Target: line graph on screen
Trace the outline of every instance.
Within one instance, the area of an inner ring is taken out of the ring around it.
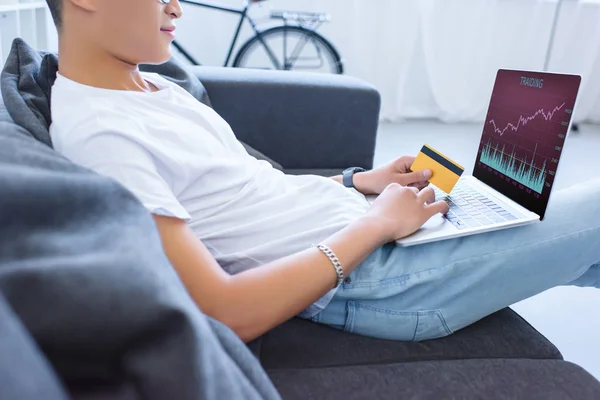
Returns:
[[[515,132],[519,131],[521,127],[526,125],[530,122],[542,116],[545,121],[551,121],[556,112],[562,110],[566,103],[563,102],[562,104],[556,107],[551,111],[547,112],[543,109],[540,109],[532,115],[528,116],[521,115],[518,119],[517,124],[508,123],[505,128],[501,129],[496,125],[495,119],[492,119],[488,122],[493,126],[494,132],[502,136],[505,134],[508,129],[510,129]]]

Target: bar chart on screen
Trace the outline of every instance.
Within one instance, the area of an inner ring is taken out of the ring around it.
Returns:
[[[483,148],[480,161],[519,183],[526,186],[538,193],[542,193],[548,172],[546,166],[548,160],[544,160],[542,166],[536,166],[532,161],[536,159],[537,143],[531,161],[526,158],[520,159],[514,148],[510,153],[506,151],[506,146],[500,148],[498,143],[494,148],[491,141]]]

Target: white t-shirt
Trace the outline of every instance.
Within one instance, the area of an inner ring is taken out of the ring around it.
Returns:
[[[201,103],[185,90],[156,74],[143,73],[143,78],[161,90],[151,93],[102,89],[74,82],[59,74],[52,89],[51,112],[53,121],[50,133],[55,149],[74,162],[117,180],[132,192],[151,213],[184,219],[226,272],[233,274],[259,266],[306,249],[343,228],[366,212],[370,206],[364,196],[328,178],[310,175],[298,176],[285,175],[264,161],[259,161],[247,153],[226,122],[216,112]],[[333,291],[304,312],[302,316],[311,316],[319,312],[331,299]]]

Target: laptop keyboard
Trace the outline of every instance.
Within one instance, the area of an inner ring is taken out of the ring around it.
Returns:
[[[485,226],[508,221],[516,220],[516,217],[480,192],[474,189],[463,180],[459,180],[450,195],[447,194],[437,188],[432,186],[436,194],[436,200],[443,200],[448,203],[450,210],[445,218],[457,228],[461,230],[474,227]]]

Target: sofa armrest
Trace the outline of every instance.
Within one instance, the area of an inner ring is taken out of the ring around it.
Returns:
[[[193,67],[194,74],[201,80],[207,91],[214,109],[230,124],[237,137],[280,163],[287,169],[344,168],[350,166],[372,168],[380,106],[380,95],[374,87],[354,78],[337,75],[211,67]]]

